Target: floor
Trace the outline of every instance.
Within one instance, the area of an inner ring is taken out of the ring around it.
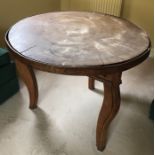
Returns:
[[[149,108],[151,102],[153,98],[153,59],[149,59],[142,64],[130,70],[123,73],[121,89],[122,102],[120,110],[110,127],[107,146],[104,152],[97,151],[95,145],[95,133],[97,120],[102,101],[103,93],[102,83],[96,81],[96,91],[90,91],[87,87],[87,77],[79,77],[59,75],[49,73],[45,73],[40,71],[36,71],[40,94],[39,99],[39,108],[33,111],[28,108],[28,102],[29,102],[27,90],[23,82],[20,82],[21,87],[20,92],[15,95],[3,104],[0,107],[0,155],[153,155],[153,122],[148,118]]]

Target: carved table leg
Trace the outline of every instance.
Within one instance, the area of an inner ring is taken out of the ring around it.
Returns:
[[[95,88],[94,83],[95,85],[95,79],[91,77],[89,77],[88,84],[88,86],[90,90],[94,90]]]
[[[37,108],[38,94],[38,90],[36,78],[34,73],[32,67],[28,65],[17,60],[16,61],[16,65],[18,72],[20,75],[22,79],[25,83],[28,89],[29,94],[30,98],[30,106],[29,104],[30,109],[34,109]]]
[[[120,91],[119,86],[121,82],[121,73],[114,73],[116,74],[107,75],[103,77],[104,87],[104,98],[103,105],[102,105],[98,120],[96,132],[96,143],[98,150],[103,151],[105,147],[106,143],[107,135],[107,130],[111,122],[117,113],[119,109],[120,105]]]

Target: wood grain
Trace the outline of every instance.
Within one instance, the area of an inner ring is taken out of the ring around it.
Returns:
[[[96,132],[96,143],[98,150],[103,151],[106,145],[107,137],[107,131],[110,124],[113,119],[117,113],[119,109],[120,105],[120,91],[119,86],[121,82],[121,73],[115,73],[110,75],[102,76],[103,78],[102,77],[104,84],[104,99],[103,104],[101,108],[98,120]]]
[[[57,12],[53,13],[48,13],[26,18],[13,25],[11,29],[6,33],[5,40],[9,50],[16,62],[17,68],[22,78],[26,83],[30,96],[30,108],[36,108],[37,106],[38,93],[37,82],[33,70],[33,68],[49,72],[70,75],[83,75],[89,77],[89,87],[92,91],[95,87],[94,84],[94,80],[99,80],[104,83],[104,101],[99,115],[96,132],[96,143],[98,150],[102,151],[106,144],[107,134],[107,130],[109,126],[119,109],[120,103],[120,91],[119,86],[121,82],[121,76],[122,72],[131,68],[141,63],[149,56],[151,45],[150,40],[146,32],[133,24],[123,19],[103,14],[86,12]]]
[[[16,65],[18,72],[20,75],[22,79],[25,83],[28,89],[29,94],[30,98],[30,106],[29,104],[30,109],[34,109],[37,108],[38,94],[38,89],[37,82],[35,76],[35,75],[31,66],[29,65],[27,65],[21,62],[16,59]]]
[[[147,49],[150,45],[148,35],[142,30],[128,21],[112,16],[101,14],[96,13],[80,12],[59,12],[55,13],[50,13],[38,15],[24,19],[20,21],[12,27],[8,34],[9,41],[11,46],[17,50],[16,53],[21,55],[28,59],[44,64],[48,64],[56,67],[69,68],[98,67],[96,66],[107,65],[124,62],[129,60],[139,55]]]

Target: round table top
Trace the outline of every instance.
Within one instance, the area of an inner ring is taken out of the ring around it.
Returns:
[[[47,13],[34,16],[26,18],[20,21],[13,26],[8,33],[8,37],[9,43],[14,50],[15,53],[29,60],[38,62],[42,64],[46,64],[59,67],[88,67],[114,64],[124,62],[134,58],[138,56],[148,49],[150,45],[150,42],[147,34],[143,30],[131,23],[123,19],[116,17],[108,15],[96,13],[82,12],[56,12],[52,13]]]

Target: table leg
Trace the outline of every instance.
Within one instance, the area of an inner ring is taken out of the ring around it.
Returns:
[[[25,83],[27,87],[29,93],[30,101],[30,106],[29,104],[30,109],[34,109],[37,108],[38,94],[38,90],[37,83],[35,75],[31,66],[24,63],[18,60],[14,61],[16,62],[16,67],[18,71],[18,72],[22,79]]]
[[[111,122],[117,113],[119,109],[120,105],[120,90],[119,86],[121,82],[121,73],[116,73],[114,74],[103,76],[104,88],[104,99],[103,104],[101,108],[98,120],[96,132],[96,143],[98,150],[103,151],[106,145],[107,133],[108,128]]]
[[[91,77],[89,77],[88,82],[88,86],[90,90],[94,90],[95,88],[95,79]]]

